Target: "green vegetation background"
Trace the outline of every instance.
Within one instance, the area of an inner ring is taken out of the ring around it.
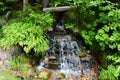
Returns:
[[[72,30],[75,34],[80,35],[84,39],[85,43],[90,49],[92,54],[97,58],[100,63],[101,67],[100,76],[100,80],[119,80],[120,74],[120,4],[119,0],[69,0],[51,0],[50,4],[47,6],[52,7],[61,6],[65,6],[65,5],[73,7],[73,6],[77,6],[77,8],[72,10],[68,11],[67,16],[67,22],[65,25],[66,29],[68,29]],[[53,30],[53,25],[55,22],[55,13],[53,12],[43,13],[42,10],[42,0],[29,0],[29,3],[27,4],[27,8],[24,12],[22,8],[23,4],[21,0],[1,0],[0,3],[0,28],[0,46],[6,49],[10,47],[12,45],[18,45],[22,47],[26,54],[30,53],[31,50],[33,50],[35,55],[37,55],[42,54],[44,57],[45,52],[48,48],[49,46],[49,42],[46,37],[48,32]],[[8,19],[5,19],[5,14],[7,11],[11,11],[11,14]],[[7,24],[3,24],[2,20],[6,20]]]

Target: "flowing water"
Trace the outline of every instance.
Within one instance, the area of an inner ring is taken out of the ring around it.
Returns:
[[[53,42],[51,41],[52,43],[51,47],[50,48],[50,52],[47,53],[51,55],[48,56],[55,56],[53,57],[57,56],[59,57],[55,57],[58,59],[58,63],[60,64],[58,68],[60,68],[61,71],[70,73],[72,71],[80,71],[80,66],[77,65],[80,65],[80,62],[78,54],[80,53],[80,49],[76,41],[72,40],[72,36],[70,35],[67,35],[63,36],[56,36],[52,38],[55,38],[51,40],[54,40]],[[51,37],[49,38],[51,39]]]
[[[58,23],[53,31],[48,34],[48,38],[50,42],[50,45],[48,51],[47,50],[45,58],[41,61],[40,62],[39,67],[38,65],[37,70],[46,69],[48,69],[58,71],[61,73],[63,73],[68,76],[68,75],[71,76],[71,75],[77,77],[75,76],[79,77],[77,79],[73,79],[71,80],[76,80],[80,79],[83,75],[87,78],[84,80],[98,80],[95,78],[89,78],[93,75],[94,77],[96,74],[96,70],[95,72],[94,67],[96,67],[96,61],[93,57],[89,56],[86,57],[80,56],[81,52],[82,45],[80,45],[78,41],[80,41],[76,39],[75,35],[74,35],[68,31],[67,32],[64,28],[64,25],[60,23],[62,23],[62,21]],[[56,80],[55,78],[54,80]]]

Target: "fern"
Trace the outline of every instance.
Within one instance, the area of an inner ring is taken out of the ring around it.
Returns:
[[[49,42],[46,37],[46,34],[47,32],[52,30],[52,25],[53,19],[49,13],[43,14],[39,14],[34,12],[30,12],[32,13],[25,15],[25,17],[23,18],[17,17],[20,19],[15,19],[9,24],[5,26],[4,25],[0,32],[0,33],[2,36],[0,40],[0,45],[5,48],[9,48],[11,45],[15,45],[18,44],[23,47],[24,51],[27,53],[32,49],[37,53],[41,52],[44,53],[48,48]],[[24,16],[23,14],[22,16]]]

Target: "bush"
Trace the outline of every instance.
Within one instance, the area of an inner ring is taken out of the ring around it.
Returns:
[[[112,61],[111,62],[108,66],[107,69],[102,69],[102,71],[100,73],[100,80],[119,80],[119,78],[118,78],[120,75],[120,64],[119,66],[120,62],[120,53],[113,53],[115,54],[111,54],[107,56],[107,59]]]
[[[46,35],[47,32],[52,30],[52,26],[53,20],[52,16],[48,13],[43,14],[35,13],[34,11],[30,11],[32,12],[28,14],[28,13],[23,15],[22,13],[22,16],[20,12],[20,16],[16,19],[14,19],[7,25],[3,26],[3,27],[0,32],[1,37],[0,41],[0,45],[5,48],[7,48],[11,46],[11,45],[15,45],[17,44],[23,47],[24,51],[27,53],[31,51],[32,48],[36,53],[41,53],[39,52],[43,53],[47,50],[49,45],[49,41],[47,40]]]

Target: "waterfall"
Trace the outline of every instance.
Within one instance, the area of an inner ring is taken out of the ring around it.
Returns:
[[[79,41],[74,34],[68,31],[64,28],[64,18],[65,17],[61,18],[52,32],[48,33],[48,39],[50,43],[48,51],[47,50],[45,58],[41,60],[39,66],[37,67],[37,71],[44,69],[47,69],[51,71],[52,70],[55,76],[55,80],[56,80],[57,77],[56,76],[59,76],[59,73],[64,73],[60,75],[66,75],[65,79],[66,77],[67,79],[72,76],[73,77],[77,79],[75,79],[70,78],[73,80],[78,80],[78,79],[81,80],[85,75],[85,80],[97,80],[96,77],[97,75],[95,69],[97,70],[97,66],[99,66],[95,63],[97,63],[95,59],[91,56],[85,56],[87,57],[81,56],[81,51],[83,55],[83,52],[85,52],[82,47],[84,46],[78,43],[81,43],[77,41]],[[87,51],[86,52],[87,54]]]

